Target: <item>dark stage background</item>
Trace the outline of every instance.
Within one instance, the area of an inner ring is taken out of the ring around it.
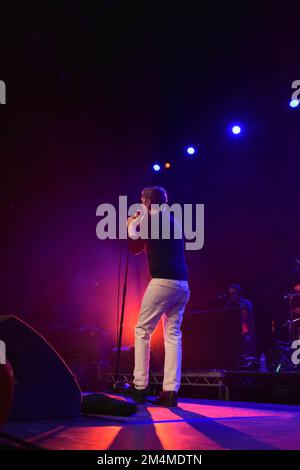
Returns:
[[[122,251],[124,261],[126,242],[100,241],[96,238],[96,207],[103,202],[117,203],[118,195],[127,194],[130,203],[138,202],[141,188],[157,183],[168,188],[170,202],[205,203],[205,245],[201,251],[187,253],[191,291],[190,308],[201,308],[224,292],[228,283],[237,282],[244,286],[246,296],[254,301],[260,351],[270,347],[272,316],[278,327],[284,320],[286,313],[281,297],[297,277],[297,273],[274,289],[275,284],[295,268],[293,257],[300,257],[299,110],[289,108],[292,81],[300,78],[299,53],[299,11],[293,1],[284,9],[268,2],[221,3],[216,5],[206,2],[143,2],[105,0],[97,2],[1,2],[0,78],[7,84],[7,104],[0,107],[1,175],[1,248],[0,313],[15,313],[43,333],[63,354],[68,345],[67,334],[81,327],[95,326],[105,332],[105,347],[108,351],[115,344],[119,258]],[[148,279],[145,259],[143,255],[130,259],[129,289],[125,315],[124,345],[132,344],[134,327],[142,294]],[[244,134],[235,139],[228,132],[228,125],[236,120],[244,125]],[[187,159],[182,148],[191,143],[200,147],[197,158]],[[171,170],[154,173],[151,166],[156,161],[171,161]],[[154,337],[154,347],[161,350],[159,330]],[[216,324],[215,336],[221,334]]]

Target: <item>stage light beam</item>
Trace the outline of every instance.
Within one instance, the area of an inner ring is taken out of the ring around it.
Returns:
[[[157,163],[153,165],[153,170],[157,172],[160,171],[161,168],[159,164],[158,165]]]
[[[190,147],[187,147],[186,151],[189,156],[190,154],[190,156],[195,154],[196,150],[193,146],[188,146]]]
[[[299,106],[299,100],[297,99],[292,99],[289,104],[291,108],[295,108]]]
[[[238,125],[234,125],[231,130],[233,131],[231,132],[235,135],[239,135],[241,132],[241,127]]]

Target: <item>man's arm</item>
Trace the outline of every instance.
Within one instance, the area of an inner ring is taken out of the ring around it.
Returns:
[[[128,232],[128,236],[129,248],[130,252],[136,255],[140,254],[145,248],[146,244],[145,240],[140,238],[136,238],[137,232],[137,228],[140,222],[136,220],[140,217],[137,215],[135,216],[129,217],[127,221]]]

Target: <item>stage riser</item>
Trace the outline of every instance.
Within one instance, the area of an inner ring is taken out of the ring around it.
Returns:
[[[265,403],[299,404],[300,404],[300,372],[290,372],[275,374],[276,373],[242,372],[229,372],[225,373],[224,380],[225,386],[228,388],[229,394],[228,393],[229,400],[246,401]]]
[[[217,371],[204,371],[183,373],[181,382],[180,395],[186,397],[192,397],[216,399],[235,401],[248,401],[262,403],[300,404],[300,372],[289,372],[277,374],[272,372],[263,373],[259,372],[231,371],[221,370]],[[149,394],[156,394],[162,389],[163,377],[162,372],[158,373],[151,373],[149,381]],[[112,387],[115,377],[115,373],[105,373],[99,375],[99,380],[108,387]],[[123,381],[133,381],[132,374],[121,373],[120,376]]]

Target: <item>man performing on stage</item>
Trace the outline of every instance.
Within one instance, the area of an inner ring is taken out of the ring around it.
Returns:
[[[164,188],[155,186],[146,188],[142,191],[141,202],[147,209],[148,234],[151,234],[151,226],[154,222],[153,218],[159,216],[160,226],[160,233],[157,239],[149,237],[145,239],[140,238],[134,239],[141,221],[140,215],[136,215],[128,219],[129,248],[134,254],[138,254],[145,250],[147,255],[149,270],[152,279],[149,283],[143,297],[138,320],[135,330],[135,356],[134,379],[133,384],[125,384],[122,394],[132,397],[137,402],[144,402],[148,385],[150,350],[150,339],[161,317],[163,322],[163,328],[165,352],[163,390],[154,403],[163,406],[177,406],[177,393],[179,389],[181,380],[182,341],[181,325],[185,308],[190,294],[187,278],[187,269],[184,252],[184,241],[182,237],[179,239],[174,237],[174,230],[178,229],[177,222],[169,212],[163,210],[158,212],[150,205],[167,203],[167,194]],[[164,221],[170,224],[170,237],[166,239],[162,237],[161,228]]]

